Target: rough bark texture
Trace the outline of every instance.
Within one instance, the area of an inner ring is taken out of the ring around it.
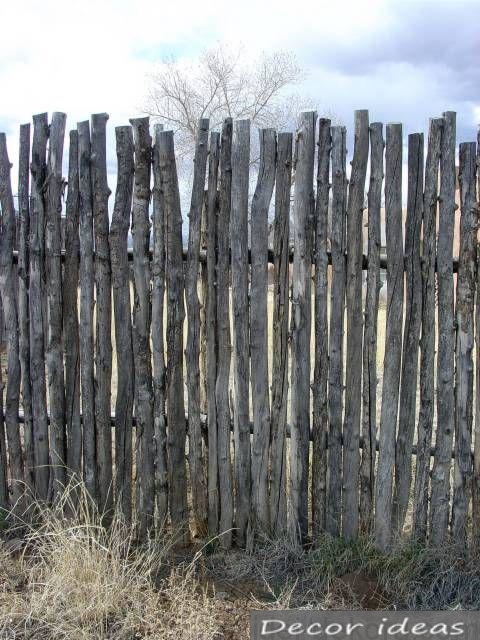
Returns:
[[[93,232],[92,188],[90,168],[91,162],[90,127],[88,120],[77,124],[78,136],[79,194],[80,205],[79,222],[80,256],[80,315],[79,338],[83,436],[83,475],[86,488],[93,500],[97,500],[96,451],[96,437],[94,399],[94,329],[93,318],[94,296]]]
[[[195,532],[200,538],[206,534],[207,492],[204,463],[204,456],[200,422],[200,370],[199,365],[200,343],[200,307],[198,295],[199,260],[202,208],[204,195],[208,149],[208,139],[209,119],[203,119],[199,121],[194,160],[194,170],[189,220],[188,255],[185,276],[185,287],[187,311],[187,330],[186,359],[188,402],[189,450],[189,461],[192,492],[192,507]]]
[[[17,302],[15,292],[13,261],[13,252],[15,236],[15,213],[10,174],[11,166],[8,155],[5,133],[0,133],[0,197],[1,215],[0,238],[0,292],[4,314],[7,349],[7,382],[5,406],[5,422],[8,444],[8,452],[10,473],[12,506],[14,510],[19,509],[24,487],[24,468],[23,455],[18,418],[21,377],[19,351]]]
[[[360,463],[359,437],[362,396],[361,379],[362,343],[362,265],[363,243],[363,211],[365,191],[365,182],[369,145],[369,131],[368,110],[355,111],[355,139],[349,190],[347,216],[347,267],[346,290],[347,322],[347,341],[346,370],[343,465],[344,488],[343,493],[343,534],[346,539],[351,539],[358,534],[358,522],[359,496],[358,487]]]
[[[95,254],[94,268],[96,300],[95,369],[96,390],[95,397],[96,447],[98,476],[99,508],[108,519],[112,515],[113,501],[112,456],[112,431],[110,422],[111,404],[112,352],[111,336],[112,322],[111,297],[111,269],[110,260],[108,200],[111,193],[107,182],[106,147],[106,126],[108,114],[93,114],[91,120],[92,144],[91,177],[92,181]]]
[[[422,260],[422,317],[420,351],[420,403],[418,425],[416,470],[414,492],[413,536],[422,540],[426,535],[428,500],[428,488],[430,461],[430,451],[433,421],[434,401],[435,316],[435,238],[437,211],[437,199],[438,177],[443,119],[430,119],[427,155],[425,169],[425,185],[424,190]]]
[[[339,536],[341,528],[342,468],[342,432],[343,410],[343,355],[346,272],[345,247],[346,221],[346,192],[347,188],[346,167],[346,131],[344,127],[335,126],[331,128],[332,140],[332,219],[331,242],[332,272],[330,315],[329,356],[329,416],[326,530],[333,536]]]
[[[65,398],[63,352],[62,285],[61,242],[61,214],[64,183],[62,175],[62,165],[66,118],[64,113],[54,112],[52,116],[48,157],[46,199],[45,254],[48,312],[48,339],[46,353],[50,423],[50,452],[54,485],[54,495],[58,495],[64,489],[66,478]]]
[[[231,238],[232,300],[233,326],[233,360],[234,388],[233,403],[235,450],[235,480],[236,510],[235,515],[236,541],[240,546],[244,546],[250,513],[251,475],[249,411],[249,381],[248,264],[248,196],[249,180],[250,124],[249,120],[240,120],[235,122],[232,146],[232,196],[230,232]]]
[[[268,328],[267,309],[268,287],[268,214],[275,181],[276,155],[276,132],[272,129],[259,129],[260,158],[257,182],[251,206],[251,248],[250,339],[253,422],[252,462],[252,508],[253,526],[261,533],[270,533],[270,525],[268,491],[268,467],[270,436],[270,409],[268,367]]]
[[[477,248],[478,210],[476,198],[476,144],[472,142],[460,144],[459,155],[459,176],[461,208],[459,263],[457,279],[456,306],[456,341],[455,432],[455,458],[453,492],[452,527],[452,536],[455,543],[462,547],[467,546],[468,519],[470,508],[473,469],[472,464],[473,388],[474,377],[473,368],[475,283],[477,264]]]
[[[109,237],[115,326],[115,338],[117,361],[117,393],[115,409],[115,498],[117,507],[127,523],[131,522],[132,506],[132,429],[134,390],[134,373],[129,270],[127,251],[128,232],[130,224],[134,171],[134,147],[132,130],[130,126],[116,127],[116,147],[118,168],[116,192]]]
[[[287,470],[286,457],[286,435],[288,396],[288,330],[289,308],[289,257],[291,180],[292,162],[292,133],[279,133],[277,143],[277,163],[275,197],[274,240],[273,254],[274,266],[272,345],[272,382],[270,472],[271,476],[270,493],[270,517],[272,534],[281,536],[286,534],[287,517],[286,474]]]
[[[150,237],[149,203],[150,199],[150,182],[152,155],[152,142],[149,130],[149,118],[130,119],[133,129],[135,161],[134,185],[132,207],[132,227],[134,262],[134,297],[132,333],[135,375],[136,456],[137,472],[137,488],[136,501],[138,532],[139,539],[143,539],[154,526],[154,479],[153,456],[154,445],[153,434],[153,386],[150,341],[151,312],[149,251]]]
[[[443,543],[447,534],[450,504],[450,481],[451,453],[454,430],[455,408],[454,391],[455,377],[454,373],[455,360],[454,288],[452,258],[455,210],[455,185],[456,181],[455,158],[456,116],[455,112],[445,112],[441,147],[440,170],[440,188],[437,257],[438,311],[437,390],[437,425],[434,463],[431,481],[431,523],[432,543],[439,546]]]
[[[41,500],[47,500],[50,473],[49,466],[49,446],[46,395],[46,385],[44,339],[44,327],[46,320],[44,313],[45,280],[44,249],[45,209],[44,194],[46,175],[46,149],[48,137],[48,117],[45,113],[33,116],[34,129],[33,134],[31,168],[30,250],[30,262],[29,266],[30,280],[29,312],[30,324],[30,365],[32,396],[32,413],[34,432],[34,461],[35,465],[34,478],[36,495]]]
[[[377,422],[377,337],[379,293],[381,287],[380,272],[381,224],[381,205],[382,197],[384,140],[382,123],[371,123],[370,128],[370,146],[371,150],[370,177],[368,196],[368,262],[365,305],[363,347],[363,406],[362,425],[363,445],[360,470],[360,531],[369,534],[373,525],[373,512],[375,481]]]
[[[312,475],[312,519],[314,540],[325,530],[326,514],[326,486],[328,419],[328,395],[327,391],[328,373],[328,312],[327,308],[328,292],[328,259],[327,250],[329,191],[330,187],[329,178],[331,142],[330,119],[320,118],[319,125],[317,179],[317,192],[315,216],[315,318],[314,323],[315,333],[314,380],[312,392],[313,396],[313,428]]]
[[[9,499],[7,474],[8,470],[7,459],[7,449],[4,419],[5,408],[4,405],[4,387],[2,371],[2,367],[0,367],[0,400],[2,412],[0,418],[0,515],[3,520],[6,516],[9,509]]]
[[[294,250],[292,300],[292,348],[291,381],[292,388],[291,411],[292,418],[291,433],[290,492],[291,506],[290,533],[295,539],[302,543],[306,541],[308,533],[308,495],[310,416],[310,366],[311,312],[311,262],[313,237],[312,228],[314,209],[313,176],[314,166],[316,112],[303,112],[300,116],[296,135],[294,213]]]
[[[405,260],[406,300],[401,381],[398,434],[397,438],[395,460],[395,491],[393,509],[393,522],[394,532],[401,533],[404,524],[410,496],[412,469],[412,449],[416,419],[416,407],[418,372],[418,347],[420,338],[422,293],[420,250],[423,203],[424,139],[423,134],[410,134],[408,140],[408,189],[405,240]]]
[[[183,359],[184,291],[184,284],[182,246],[182,220],[174,149],[173,132],[159,132],[157,139],[159,147],[159,162],[164,203],[167,235],[166,252],[167,322],[167,406],[168,428],[169,497],[170,513],[172,526],[178,533],[177,540],[187,543],[189,539],[185,456],[186,432],[184,401]]]
[[[476,384],[475,393],[474,452],[474,463],[472,486],[472,517],[473,547],[476,552],[480,547],[480,297],[479,293],[480,289],[480,271],[478,267],[480,259],[480,245],[477,244],[477,263],[476,286],[477,288],[475,310],[475,355],[476,359],[475,384]],[[480,192],[480,127],[477,133],[477,199]]]

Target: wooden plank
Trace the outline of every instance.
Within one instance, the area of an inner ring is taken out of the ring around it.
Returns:
[[[477,245],[477,292],[475,304],[475,363],[476,367],[475,374],[475,412],[474,435],[474,463],[472,486],[472,528],[473,536],[472,545],[475,552],[480,548],[480,294],[480,270],[478,266],[480,259],[480,245]],[[477,132],[477,198],[480,191],[480,161],[480,126]]]
[[[431,540],[434,545],[441,545],[446,538],[447,533],[450,507],[450,469],[451,461],[449,453],[453,443],[455,406],[454,399],[454,355],[455,341],[454,308],[454,286],[452,264],[454,222],[456,206],[455,201],[456,176],[455,161],[456,114],[452,112],[445,112],[440,161],[440,188],[437,254],[438,314],[437,389],[437,412],[436,451],[431,479],[431,509],[430,514]]]
[[[115,331],[115,338],[117,361],[117,392],[115,408],[115,505],[127,523],[131,523],[132,509],[132,427],[134,392],[134,374],[129,266],[126,252],[130,225],[134,172],[134,146],[132,129],[129,125],[115,128],[117,161],[118,166],[116,191],[109,236]]]
[[[292,133],[279,133],[277,140],[277,162],[275,198],[274,239],[274,265],[272,343],[272,384],[270,470],[271,477],[270,492],[270,514],[272,534],[280,537],[286,533],[287,521],[287,506],[286,483],[287,466],[286,457],[286,435],[288,396],[288,332],[289,310],[289,260],[291,183],[292,161]]]
[[[257,182],[251,206],[251,279],[250,302],[250,345],[253,417],[252,466],[252,526],[259,533],[270,533],[270,521],[268,491],[269,476],[270,416],[270,408],[268,366],[268,320],[267,316],[268,282],[268,214],[275,181],[276,157],[276,133],[274,129],[259,129],[259,146],[260,156]]]
[[[150,339],[151,318],[150,269],[149,255],[150,235],[149,205],[150,197],[150,180],[152,156],[152,142],[149,130],[149,117],[130,119],[133,131],[134,143],[134,182],[132,206],[132,231],[134,258],[133,266],[135,291],[132,329],[135,378],[135,413],[137,421],[136,443],[137,485],[136,501],[137,519],[137,534],[139,539],[144,539],[154,525],[154,478],[153,455],[153,387]]]
[[[53,488],[55,496],[61,493],[65,485],[66,477],[65,402],[63,346],[62,289],[61,240],[61,212],[64,183],[62,173],[62,165],[66,118],[65,113],[53,112],[50,127],[50,136],[47,167],[45,246],[46,287],[48,310],[48,340],[46,350],[46,356],[50,421],[50,452],[54,484]]]
[[[368,110],[355,111],[355,138],[347,208],[347,266],[346,289],[347,325],[347,340],[345,398],[343,465],[344,488],[343,493],[343,535],[347,540],[357,536],[358,528],[360,451],[359,450],[360,422],[362,395],[361,380],[362,342],[363,335],[362,318],[362,264],[363,242],[363,214],[365,191],[365,182],[369,145],[369,131]]]
[[[345,250],[346,222],[346,192],[347,188],[346,165],[346,127],[335,126],[331,128],[332,142],[332,219],[331,242],[332,271],[329,342],[330,347],[329,362],[329,424],[327,466],[327,505],[326,526],[327,532],[333,536],[340,536],[341,524],[342,475],[342,436],[344,379],[343,374],[343,358],[346,270]]]
[[[34,431],[34,458],[35,468],[34,477],[36,496],[41,500],[47,499],[50,472],[49,465],[49,442],[47,418],[45,362],[44,339],[44,324],[47,320],[44,316],[45,273],[44,254],[45,206],[43,191],[46,178],[46,150],[49,131],[47,113],[33,116],[33,133],[31,167],[30,252],[29,274],[30,278],[29,314],[30,324],[30,364],[32,395],[32,412]]]
[[[232,296],[233,331],[233,365],[234,383],[233,406],[235,450],[235,493],[236,497],[235,512],[236,542],[240,546],[244,546],[250,514],[251,470],[250,433],[248,425],[249,421],[249,344],[248,281],[248,203],[250,144],[250,120],[239,120],[235,122],[232,144],[232,188],[231,223],[230,228],[231,244]]]
[[[91,137],[92,152],[91,173],[93,196],[93,212],[95,255],[94,266],[95,288],[95,372],[96,388],[95,397],[96,443],[99,498],[99,509],[108,518],[112,516],[113,500],[112,437],[109,423],[111,409],[112,345],[111,340],[112,318],[111,266],[110,260],[108,199],[111,193],[107,179],[106,142],[106,125],[109,116],[105,113],[91,115]]]
[[[369,189],[368,194],[368,258],[363,345],[363,404],[362,425],[363,445],[360,469],[360,532],[370,533],[373,525],[373,511],[375,484],[377,421],[377,338],[379,293],[382,285],[380,278],[381,216],[382,187],[384,166],[383,161],[384,143],[382,122],[370,124],[370,146],[371,152]]]
[[[5,134],[0,132],[0,203],[2,211],[0,233],[0,292],[4,313],[6,334],[7,374],[7,383],[5,403],[5,422],[8,444],[8,453],[11,488],[11,497],[13,510],[22,513],[22,495],[24,491],[24,462],[18,417],[20,393],[21,375],[19,353],[19,333],[17,303],[15,296],[14,274],[12,257],[15,235],[15,212],[10,174],[11,166],[9,159]]]
[[[169,499],[171,523],[174,531],[178,532],[176,539],[187,544],[189,539],[185,456],[186,432],[184,401],[183,360],[184,288],[182,249],[182,222],[174,146],[173,131],[165,131],[158,134],[157,139],[159,147],[159,162],[163,192],[167,235],[166,256],[167,320],[167,402],[168,430],[167,443],[169,470]]]
[[[187,326],[186,361],[189,427],[189,461],[192,492],[192,510],[196,535],[204,537],[206,530],[207,506],[207,490],[205,474],[204,457],[200,423],[200,369],[199,365],[200,345],[200,306],[198,294],[199,259],[202,209],[204,195],[208,149],[208,139],[209,119],[201,119],[198,124],[195,152],[193,182],[189,218],[188,254],[185,275],[185,285],[187,312]]]
[[[29,182],[30,148],[30,124],[22,124],[20,129],[19,167],[18,180],[18,208],[19,222],[18,261],[18,311],[19,333],[19,353],[21,373],[21,395],[24,418],[24,447],[25,481],[31,490],[34,485],[34,451],[30,362],[29,313],[29,243],[30,221]]]
[[[407,212],[405,236],[405,278],[406,282],[405,293],[406,300],[399,414],[399,420],[395,459],[395,490],[393,506],[393,531],[400,534],[403,528],[409,502],[412,473],[412,459],[411,452],[413,443],[416,420],[416,405],[418,374],[418,356],[421,321],[422,289],[420,252],[423,205],[424,137],[421,133],[408,135],[408,181]]]
[[[428,490],[429,486],[430,451],[433,423],[434,401],[435,318],[435,239],[437,215],[437,200],[438,178],[443,122],[442,118],[430,119],[425,173],[424,201],[423,212],[423,235],[421,263],[422,267],[422,309],[420,375],[420,400],[417,443],[417,454],[414,493],[413,523],[412,528],[414,537],[421,540],[425,538],[427,531]]]
[[[156,527],[158,532],[165,528],[168,515],[168,476],[166,420],[165,410],[166,394],[166,376],[164,330],[165,261],[165,214],[159,162],[159,150],[158,137],[164,125],[156,124],[153,154],[153,248],[152,271],[152,329],[154,410],[155,468]]]
[[[91,164],[90,126],[88,121],[83,121],[77,124],[78,138],[79,192],[80,210],[79,214],[80,270],[79,274],[80,286],[80,314],[79,337],[82,412],[83,424],[83,476],[86,489],[93,500],[97,500],[96,452],[95,431],[94,386],[94,329],[93,318],[94,296],[93,232],[92,186],[90,169]]]
[[[312,480],[312,529],[314,541],[325,530],[326,514],[327,448],[328,424],[328,280],[328,258],[327,251],[329,198],[330,182],[329,178],[331,141],[331,120],[322,117],[319,121],[317,177],[317,193],[315,215],[315,338],[314,379],[312,392],[313,398],[313,421]]]
[[[313,179],[315,144],[315,134],[316,112],[311,111],[300,113],[296,135],[295,154],[296,161],[295,174],[294,209],[294,251],[292,297],[292,326],[291,403],[292,424],[291,429],[290,493],[291,511],[290,530],[292,537],[302,543],[306,541],[308,533],[308,499],[310,408],[310,366],[311,312],[311,259],[313,236],[312,232],[314,208]]]
[[[461,208],[460,232],[459,267],[457,279],[456,302],[456,336],[455,359],[456,380],[455,393],[455,458],[453,492],[452,525],[452,536],[454,543],[465,549],[467,545],[473,470],[472,463],[473,390],[474,376],[473,358],[474,336],[474,316],[475,282],[477,270],[477,248],[478,212],[476,186],[476,143],[460,143],[459,152],[459,177]]]

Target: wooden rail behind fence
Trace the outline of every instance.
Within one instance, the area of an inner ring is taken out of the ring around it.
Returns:
[[[0,508],[13,515],[31,500],[56,501],[72,475],[79,476],[102,512],[120,511],[140,540],[166,527],[175,530],[184,544],[193,536],[217,536],[224,547],[247,544],[258,535],[290,536],[302,544],[326,534],[348,538],[372,532],[378,548],[387,552],[400,534],[437,546],[450,540],[465,548],[480,543],[480,363],[480,305],[477,257],[479,146],[475,141],[460,144],[457,194],[455,112],[431,119],[426,144],[422,133],[408,135],[406,208],[402,202],[403,140],[401,124],[370,123],[367,110],[355,111],[353,164],[347,173],[346,130],[311,111],[300,114],[296,134],[260,129],[260,162],[254,170],[250,165],[250,122],[226,119],[218,133],[201,119],[195,148],[187,249],[182,244],[182,216],[173,133],[143,117],[115,129],[118,172],[112,213],[107,178],[107,114],[96,114],[69,132],[68,177],[62,175],[66,114],[39,114],[20,128],[17,212],[14,202],[6,136],[0,133],[0,288],[6,348],[0,419]],[[386,271],[387,296],[385,313],[380,313],[381,270]],[[269,310],[269,264],[273,266],[273,306]],[[250,171],[257,173],[254,194],[249,193]],[[273,216],[273,249],[269,242],[268,219]],[[65,227],[62,232],[62,203],[66,187]],[[378,364],[379,347],[384,351],[383,363]]]

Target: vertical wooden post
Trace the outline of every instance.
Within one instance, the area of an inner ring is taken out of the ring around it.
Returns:
[[[252,508],[253,524],[257,531],[264,533],[270,532],[270,524],[268,494],[269,471],[268,464],[270,437],[270,408],[268,370],[268,321],[267,316],[268,280],[268,213],[275,180],[276,158],[276,133],[274,129],[259,129],[260,153],[259,171],[251,208],[251,283],[250,306],[250,344],[253,417],[252,468]]]
[[[308,489],[309,467],[310,415],[310,368],[311,312],[311,258],[312,254],[314,201],[313,182],[316,112],[304,112],[300,114],[296,137],[296,161],[294,203],[294,250],[292,300],[292,349],[291,382],[292,386],[291,415],[291,476],[290,481],[291,515],[290,530],[293,537],[300,542],[305,542],[308,534]]]
[[[61,245],[61,215],[63,187],[62,166],[66,117],[64,113],[54,112],[52,116],[48,157],[46,200],[45,250],[46,284],[48,307],[48,339],[46,353],[50,415],[50,450],[54,487],[54,495],[58,495],[64,489],[66,478],[65,408],[64,370],[63,353],[62,284]]]
[[[250,145],[250,120],[237,120],[235,124],[232,145],[232,197],[230,230],[231,243],[232,295],[233,330],[233,350],[234,396],[233,404],[235,449],[235,483],[236,505],[235,522],[237,542],[240,546],[244,546],[250,514],[251,474],[249,409],[249,380],[248,267],[248,204]]]
[[[18,184],[18,205],[20,226],[18,248],[18,310],[19,332],[19,351],[21,374],[22,402],[24,417],[24,447],[25,481],[28,487],[33,488],[34,484],[34,452],[31,381],[30,364],[29,311],[29,243],[30,221],[29,184],[30,145],[30,124],[20,125],[19,173]]]
[[[127,251],[128,235],[130,224],[134,171],[134,146],[132,129],[129,125],[115,128],[118,171],[115,198],[109,237],[115,326],[115,339],[117,359],[117,393],[115,409],[115,492],[116,506],[127,523],[131,523],[132,503],[132,430],[134,387],[134,372],[129,269]]]
[[[273,297],[272,346],[272,387],[270,464],[271,474],[270,497],[270,514],[272,534],[280,537],[286,533],[287,517],[286,475],[287,468],[286,459],[286,433],[288,398],[288,330],[289,308],[289,251],[290,229],[290,207],[292,156],[292,133],[279,133],[277,143],[277,163],[275,197],[274,240],[274,274]]]
[[[45,270],[44,262],[45,218],[44,188],[46,177],[46,150],[49,131],[47,113],[33,115],[33,133],[31,167],[30,253],[30,290],[29,303],[30,335],[30,365],[32,392],[32,410],[34,434],[34,455],[35,471],[34,475],[36,495],[41,500],[47,500],[49,481],[49,442],[47,412],[44,339],[44,325],[47,320],[44,316]]]
[[[313,440],[312,463],[312,519],[314,540],[325,530],[326,506],[327,439],[328,433],[328,397],[327,393],[328,371],[328,311],[327,307],[328,293],[328,258],[327,251],[329,192],[330,186],[329,177],[331,142],[330,119],[320,118],[319,123],[317,181],[317,191],[315,219],[315,343],[313,397]]]
[[[82,413],[83,433],[83,472],[85,487],[93,500],[97,501],[97,486],[95,438],[94,381],[94,326],[93,322],[94,288],[93,239],[92,183],[90,170],[91,162],[90,126],[88,121],[83,121],[77,124],[78,139],[79,191],[80,211],[79,215],[80,265],[80,316],[79,335]]]
[[[455,412],[454,389],[455,377],[454,373],[455,341],[454,306],[453,253],[454,220],[456,207],[455,200],[455,184],[456,180],[455,159],[456,113],[445,111],[440,160],[440,187],[437,256],[438,310],[437,394],[437,427],[434,464],[431,479],[431,525],[432,543],[439,546],[443,543],[447,534],[450,506],[450,474]]]
[[[165,215],[159,160],[159,147],[158,138],[163,129],[163,125],[156,123],[153,153],[153,175],[154,179],[153,196],[153,251],[152,274],[152,334],[153,368],[154,412],[155,461],[155,486],[157,531],[164,529],[168,515],[168,476],[166,418],[165,412],[166,390],[166,379],[164,329],[165,260],[165,246],[166,242]]]
[[[407,212],[405,238],[406,274],[406,300],[399,414],[399,421],[395,460],[395,491],[393,509],[393,522],[394,532],[401,533],[404,524],[410,496],[412,460],[412,449],[416,418],[416,406],[418,371],[418,352],[421,323],[422,287],[420,253],[421,231],[423,208],[424,134],[411,134],[408,138],[408,181]]]
[[[384,165],[383,161],[384,143],[382,122],[370,124],[370,146],[371,150],[370,177],[368,196],[368,262],[365,307],[365,316],[363,343],[363,408],[362,425],[363,445],[360,470],[360,530],[364,533],[368,533],[372,530],[376,463],[377,411],[377,338],[379,293],[382,285],[380,278],[381,216],[381,201]]]
[[[360,460],[359,439],[362,395],[361,382],[362,340],[363,336],[362,319],[362,269],[363,247],[363,215],[366,171],[368,159],[369,141],[369,129],[368,110],[355,111],[355,138],[347,210],[347,271],[346,294],[347,318],[347,343],[345,401],[343,467],[344,488],[343,495],[343,534],[347,540],[356,536],[358,532],[358,523],[359,493],[358,489]]]
[[[109,517],[113,507],[112,453],[111,404],[112,348],[111,339],[112,322],[111,301],[111,273],[109,239],[108,199],[111,193],[107,181],[106,148],[106,125],[109,115],[103,113],[91,115],[92,149],[91,174],[92,183],[95,254],[94,271],[96,299],[96,324],[95,347],[96,382],[95,407],[97,464],[98,472],[99,507],[102,513]]]
[[[175,531],[182,531],[179,540],[187,543],[189,539],[185,456],[186,434],[184,399],[183,360],[184,290],[183,260],[182,253],[182,223],[178,182],[175,159],[173,131],[165,131],[158,134],[157,140],[159,147],[159,162],[164,202],[167,235],[166,256],[167,318],[167,400],[168,434],[167,440],[169,471],[169,501],[172,526]]]
[[[195,530],[199,537],[203,537],[206,532],[207,498],[204,458],[200,422],[200,369],[199,365],[200,345],[200,307],[198,295],[199,261],[202,208],[204,195],[208,149],[208,139],[209,119],[201,119],[198,124],[198,129],[194,161],[194,170],[189,220],[188,255],[185,276],[185,286],[187,310],[187,330],[186,361],[188,405],[189,449],[189,460],[192,491],[192,507]]]
[[[347,187],[346,168],[346,127],[335,126],[331,128],[332,140],[332,222],[331,239],[332,273],[330,314],[329,357],[329,419],[327,479],[327,503],[326,530],[333,536],[339,536],[341,528],[342,468],[342,431],[343,409],[343,357],[346,273],[345,246],[346,222],[346,191]]]
[[[456,368],[455,405],[455,467],[453,493],[452,528],[452,536],[455,543],[464,548],[467,546],[468,520],[471,499],[472,465],[473,385],[474,380],[473,367],[475,282],[477,266],[477,249],[478,211],[476,188],[476,143],[460,143],[459,156],[459,176],[461,207],[459,262],[457,280],[456,305],[456,337],[455,362]]]
[[[427,531],[428,488],[430,463],[430,451],[433,422],[434,400],[435,317],[435,235],[436,231],[438,175],[443,118],[430,119],[428,142],[428,148],[425,169],[425,180],[423,214],[422,271],[422,309],[420,375],[420,402],[418,426],[416,468],[414,494],[413,533],[415,538],[424,539]]]
[[[7,472],[7,449],[4,419],[4,385],[3,380],[2,367],[0,367],[0,405],[2,410],[0,417],[0,517],[5,518],[9,509],[9,498]]]
[[[480,548],[480,271],[479,267],[480,259],[480,245],[477,243],[477,264],[476,285],[477,289],[475,305],[475,361],[476,365],[475,374],[475,406],[474,439],[474,452],[472,490],[472,516],[473,546],[474,551],[477,552]],[[477,132],[477,198],[479,197],[480,191],[480,126]]]
[[[9,160],[5,134],[0,132],[0,202],[2,214],[0,232],[0,292],[5,320],[7,351],[7,385],[5,407],[5,422],[7,435],[13,508],[19,509],[22,495],[24,491],[24,463],[18,418],[21,376],[19,354],[18,323],[17,304],[15,293],[13,262],[13,254],[15,234],[15,211],[10,177],[11,165]]]

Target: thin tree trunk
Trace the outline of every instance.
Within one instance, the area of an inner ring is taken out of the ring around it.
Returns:
[[[130,288],[130,277],[127,250],[131,211],[134,173],[134,146],[131,126],[124,126],[115,128],[118,171],[115,198],[109,237],[114,311],[116,353],[117,357],[117,393],[115,409],[115,492],[116,506],[127,523],[131,523],[132,509],[132,428],[134,389],[134,374]]]
[[[167,131],[158,133],[157,141],[159,148],[159,162],[164,202],[167,235],[166,256],[167,316],[167,396],[169,484],[169,499],[171,520],[173,529],[180,534],[177,538],[180,542],[188,543],[189,539],[185,456],[186,434],[184,399],[183,358],[183,329],[185,313],[184,308],[184,282],[182,248],[182,222],[177,174],[175,160],[173,132]]]
[[[443,118],[430,119],[427,156],[426,160],[423,216],[422,269],[422,319],[420,348],[421,352],[420,365],[420,402],[418,426],[416,469],[414,492],[413,527],[413,536],[421,540],[426,537],[427,529],[428,491],[430,460],[430,451],[433,423],[434,401],[435,316],[435,235],[436,229],[438,176]]]
[[[100,512],[109,519],[112,515],[113,502],[112,467],[111,392],[112,362],[112,352],[111,335],[112,323],[111,298],[111,273],[109,239],[108,199],[111,192],[108,186],[106,156],[106,125],[109,116],[103,113],[91,115],[92,148],[91,177],[92,182],[95,253],[94,271],[95,279],[96,316],[95,339],[96,392],[95,397],[96,442],[99,501]]]
[[[291,513],[290,530],[292,537],[302,543],[306,542],[308,531],[309,438],[310,434],[310,361],[311,317],[311,261],[313,237],[312,233],[314,209],[313,178],[314,165],[316,112],[303,112],[300,116],[296,135],[294,213],[294,250],[292,300],[292,353],[291,376],[292,393],[291,406],[291,470],[290,485]]]
[[[30,252],[30,294],[29,299],[30,355],[30,369],[32,392],[32,413],[34,433],[34,461],[35,467],[34,476],[36,496],[43,501],[47,499],[50,473],[49,464],[49,441],[47,413],[44,337],[44,326],[46,319],[44,312],[45,279],[44,250],[45,209],[44,194],[47,168],[46,163],[46,150],[49,131],[47,113],[33,116],[34,129],[33,134],[31,168]]]
[[[381,216],[381,203],[383,176],[383,158],[384,144],[382,123],[371,123],[370,128],[370,145],[371,151],[370,180],[368,196],[368,263],[365,304],[365,318],[363,342],[363,408],[362,425],[363,445],[360,470],[360,531],[368,534],[372,529],[374,518],[373,507],[374,503],[377,425],[377,338],[379,293],[382,285],[380,278]]]
[[[321,533],[325,531],[326,517],[326,490],[328,415],[328,302],[328,260],[327,249],[328,227],[330,153],[331,149],[331,123],[330,119],[320,118],[319,125],[317,178],[317,193],[315,219],[315,342],[313,397],[313,440],[312,463],[312,509],[313,539],[316,540]]]
[[[240,547],[245,544],[250,514],[251,479],[251,463],[249,413],[249,381],[248,266],[248,204],[250,145],[250,120],[239,120],[235,122],[232,146],[232,199],[230,232],[231,236],[232,302],[233,324],[233,362],[234,384],[233,405],[235,449],[235,480],[236,512],[235,516],[236,540]]]
[[[422,294],[420,251],[422,216],[423,218],[424,144],[423,134],[410,134],[408,140],[408,189],[405,240],[406,272],[406,301],[399,416],[399,421],[395,460],[395,491],[393,509],[393,531],[400,534],[403,528],[409,502],[412,473],[412,449],[416,419],[416,407],[418,372],[418,347],[420,339]]]
[[[326,526],[327,532],[334,536],[340,535],[341,525],[342,475],[342,435],[344,378],[343,373],[344,329],[346,273],[345,246],[346,222],[346,192],[347,188],[346,167],[346,127],[335,126],[331,128],[332,140],[332,222],[331,241],[332,271],[329,343],[330,347],[329,368],[329,418],[327,484],[327,505]]]
[[[275,198],[274,241],[274,265],[272,347],[272,392],[270,465],[271,473],[270,500],[270,513],[272,534],[280,537],[285,534],[287,523],[286,472],[286,433],[288,398],[288,331],[289,309],[289,242],[291,177],[292,165],[292,133],[279,133],[277,143],[277,164]]]
[[[21,376],[19,353],[17,302],[15,296],[13,261],[13,254],[15,235],[15,212],[10,175],[11,165],[9,160],[5,133],[0,133],[0,203],[2,211],[0,233],[0,291],[5,321],[7,349],[7,383],[5,407],[5,424],[7,433],[12,499],[14,510],[21,510],[22,495],[24,491],[24,463],[18,418]]]
[[[207,504],[207,492],[204,463],[204,458],[200,419],[200,369],[199,365],[200,347],[200,305],[198,295],[199,261],[202,210],[204,194],[208,151],[208,139],[209,119],[200,119],[198,126],[194,163],[194,171],[189,219],[189,232],[187,262],[185,276],[185,287],[187,310],[187,329],[186,362],[188,401],[189,455],[190,475],[192,490],[192,507],[196,536],[204,537],[206,530]]]
[[[456,305],[456,350],[455,423],[455,467],[453,493],[452,528],[453,541],[461,547],[466,549],[473,474],[472,459],[473,389],[474,376],[473,372],[474,316],[475,282],[477,266],[476,245],[477,241],[478,215],[476,187],[476,142],[459,144],[459,176],[461,207],[459,262],[457,280]]]
[[[365,182],[369,144],[369,133],[368,110],[355,111],[355,140],[348,199],[347,228],[347,271],[346,294],[347,318],[347,344],[345,400],[343,467],[344,488],[343,493],[343,534],[346,539],[351,539],[358,534],[359,506],[359,494],[358,490],[360,461],[359,439],[362,396],[361,378],[362,344],[362,266],[363,244],[363,214],[365,191]]]
[[[480,270],[478,266],[480,261],[480,245],[477,244],[477,265],[476,284],[475,329],[476,368],[475,379],[476,384],[475,395],[475,412],[474,435],[474,465],[472,487],[472,515],[473,549],[477,554],[480,549]],[[477,133],[477,198],[480,193],[480,127]]]
[[[440,186],[437,261],[438,309],[437,395],[437,425],[434,464],[431,479],[431,532],[433,545],[441,545],[445,540],[447,535],[450,506],[450,480],[451,458],[455,418],[455,406],[454,391],[455,377],[454,373],[455,359],[454,291],[453,268],[452,264],[455,209],[455,185],[456,179],[455,160],[456,114],[452,112],[445,112],[440,161]]]

